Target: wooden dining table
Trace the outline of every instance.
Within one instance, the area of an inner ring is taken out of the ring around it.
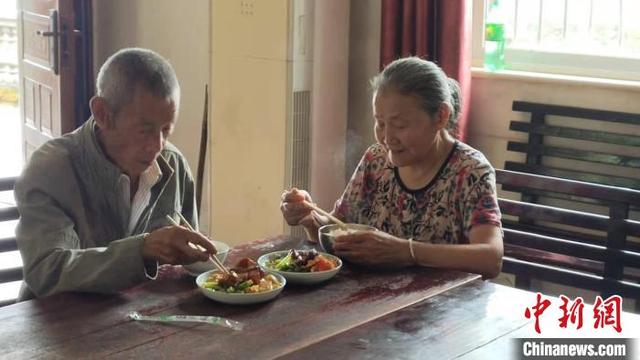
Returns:
[[[510,358],[513,337],[534,337],[532,319],[524,318],[524,309],[535,301],[536,294],[484,281],[477,274],[424,268],[382,269],[345,264],[337,276],[324,283],[310,286],[287,285],[278,297],[266,303],[249,305],[227,305],[215,302],[202,295],[191,276],[178,266],[162,266],[157,279],[112,295],[65,293],[19,303],[0,308],[0,357],[17,358],[169,358],[262,359],[279,358],[302,359],[345,359],[349,358],[396,359]],[[278,250],[310,247],[301,238],[278,236],[244,244],[231,249],[225,264],[232,265],[243,257],[256,258],[262,254]],[[200,323],[177,323],[135,322],[127,317],[132,310],[147,315],[202,315],[219,316],[242,322],[245,326],[241,331]],[[626,313],[625,324],[640,323],[640,316]]]

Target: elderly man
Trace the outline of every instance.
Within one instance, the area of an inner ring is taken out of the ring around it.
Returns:
[[[211,242],[200,234],[181,227],[167,226],[166,215],[176,218],[179,212],[193,225],[198,226],[194,194],[194,182],[185,158],[167,139],[176,125],[180,95],[180,89],[174,70],[165,59],[150,50],[132,48],[121,50],[109,58],[101,68],[97,80],[97,95],[91,99],[90,106],[93,116],[82,126],[72,133],[46,143],[33,153],[15,188],[16,200],[21,216],[16,232],[18,246],[23,259],[25,280],[20,296],[21,300],[36,296],[43,296],[66,291],[101,292],[114,292],[156,276],[158,264],[186,264],[206,259],[216,251]],[[195,250],[190,244],[200,245],[205,251]]]

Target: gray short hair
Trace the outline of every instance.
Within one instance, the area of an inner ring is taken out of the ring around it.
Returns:
[[[435,114],[443,103],[448,105],[451,110],[447,129],[455,135],[461,107],[460,87],[457,81],[448,77],[437,64],[417,57],[409,57],[396,60],[389,64],[377,75],[370,81],[373,92],[386,89],[394,90],[402,94],[416,97],[424,111],[431,115]]]
[[[113,111],[117,112],[132,101],[136,88],[140,85],[154,96],[162,98],[171,97],[177,107],[179,106],[180,94],[180,87],[174,70],[168,61],[154,51],[140,48],[126,48],[120,50],[108,58],[102,66],[98,74],[96,85],[96,95],[105,99]]]

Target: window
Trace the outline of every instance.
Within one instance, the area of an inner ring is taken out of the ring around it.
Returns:
[[[573,75],[640,81],[640,22],[637,17],[640,13],[640,0],[499,0],[497,11],[505,26],[505,60],[507,69]],[[476,0],[474,4],[474,65],[482,67],[483,49],[483,25],[490,7],[496,0]]]

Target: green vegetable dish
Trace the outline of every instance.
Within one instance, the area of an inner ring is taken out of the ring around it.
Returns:
[[[269,268],[280,271],[293,272],[318,272],[331,270],[337,267],[337,265],[333,259],[328,258],[323,255],[318,253],[315,249],[309,250],[299,250],[291,249],[287,254],[282,257],[272,259],[266,262],[266,266]]]

